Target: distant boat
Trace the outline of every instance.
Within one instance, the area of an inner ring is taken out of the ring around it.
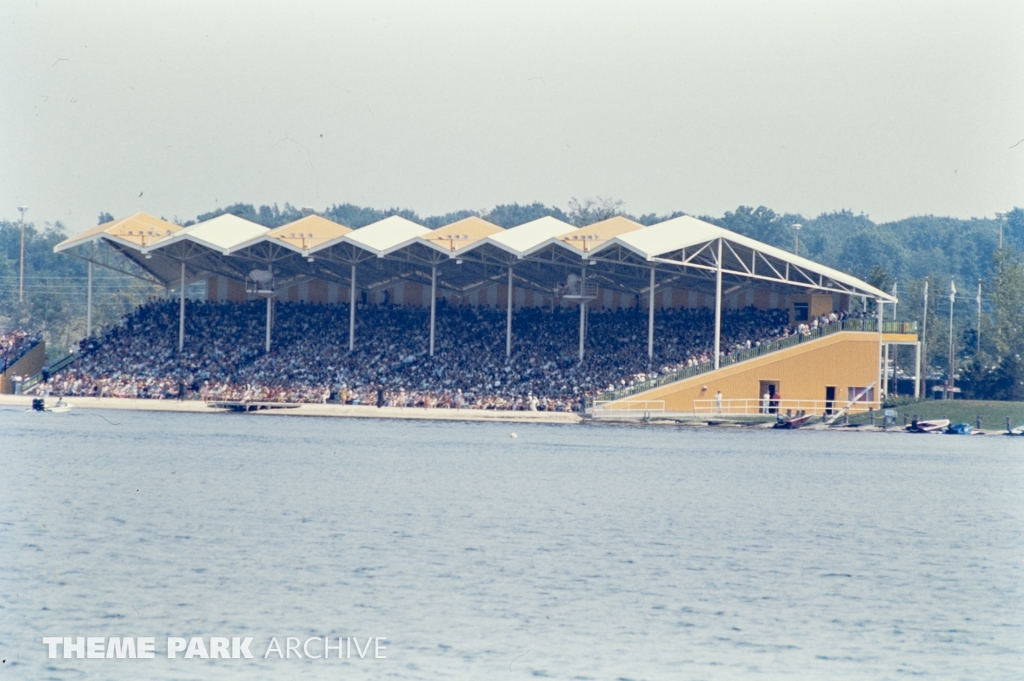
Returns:
[[[65,403],[60,400],[53,407],[47,407],[43,398],[34,398],[32,401],[31,411],[42,412],[64,413],[68,412],[72,409],[72,405]]]
[[[777,429],[795,429],[805,426],[814,415],[810,413],[805,413],[795,416],[785,416],[780,418],[773,427]]]
[[[928,433],[935,432],[939,432],[948,427],[951,422],[947,419],[937,419],[935,420],[917,421],[907,426],[906,429],[911,432]]]
[[[1008,428],[1007,434],[1010,435],[1020,436],[1024,436],[1024,424],[1015,428]]]
[[[964,423],[955,424],[949,425],[946,430],[946,434],[957,435],[972,435],[974,429],[971,425]]]

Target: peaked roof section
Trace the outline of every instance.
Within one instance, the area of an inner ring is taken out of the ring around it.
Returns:
[[[294,246],[299,246],[303,250],[307,250],[352,232],[350,228],[317,215],[310,215],[272,230],[267,236],[279,239]]]
[[[520,257],[551,239],[578,230],[574,226],[550,216],[546,216],[487,237],[485,241]]]
[[[592,251],[600,245],[620,235],[644,229],[644,225],[621,216],[617,216],[580,228],[575,231],[558,236],[548,240],[536,248],[530,250],[535,251],[547,245],[561,245],[581,254]]]
[[[473,216],[449,224],[434,230],[418,238],[428,245],[444,252],[453,253],[460,251],[488,237],[506,231],[502,228],[481,218]]]
[[[124,246],[140,249],[174,234],[183,228],[177,225],[144,213],[137,213],[130,216],[104,223],[66,239],[54,247],[54,252],[60,252],[78,245],[104,239],[118,242]]]
[[[350,232],[343,237],[340,241],[351,243],[380,257],[397,248],[416,237],[422,236],[429,233],[429,229],[399,216],[395,215]],[[323,243],[319,248],[309,250],[313,252],[337,243],[339,238]]]
[[[650,261],[679,250],[701,245],[720,238],[742,248],[796,267],[803,271],[812,273],[834,281],[856,290],[860,294],[868,295],[889,302],[895,300],[892,296],[850,275],[745,236],[689,216],[681,216],[655,225],[621,234],[595,248],[590,252],[594,256],[617,245],[623,247]],[[734,272],[742,276],[745,272]]]
[[[272,240],[293,250],[301,253],[319,246],[329,241],[340,238],[354,230],[317,215],[310,215],[276,228],[247,241],[231,247],[228,252],[234,253],[254,245],[262,241]]]
[[[214,218],[182,229],[173,235],[156,244],[143,249],[144,253],[164,248],[182,241],[191,241],[226,255],[230,248],[263,235],[270,231],[267,227],[262,226],[231,214],[223,214]]]

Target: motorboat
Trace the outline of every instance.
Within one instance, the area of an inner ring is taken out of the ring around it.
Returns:
[[[933,420],[915,421],[906,427],[908,431],[912,432],[925,433],[940,432],[949,427],[950,421],[947,419],[937,419]]]
[[[1024,424],[1014,428],[1007,428],[1007,434],[1010,435],[1020,436],[1024,436]]]
[[[45,399],[43,398],[33,398],[32,403],[31,410],[38,412],[67,413],[72,409],[72,405],[64,402],[60,399],[52,406],[46,406]]]
[[[955,424],[952,424],[948,426],[945,432],[946,434],[957,435],[972,435],[974,430],[972,426],[966,423],[959,423]]]

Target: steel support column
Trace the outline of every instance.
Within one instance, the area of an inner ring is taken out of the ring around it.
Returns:
[[[349,327],[349,351],[354,351],[355,331],[356,301],[356,265],[351,265],[350,282],[350,304]]]
[[[269,353],[271,348],[272,320],[272,306],[273,296],[267,296],[266,317],[265,342],[265,352]]]
[[[181,264],[180,289],[179,324],[178,347],[179,353],[183,351],[185,324],[185,297],[186,275],[186,266],[183,260]]]
[[[585,339],[586,317],[586,300],[584,296],[586,291],[585,278],[586,269],[584,265],[581,271],[580,288],[580,310],[579,343],[579,361],[582,363],[585,353]]]
[[[878,384],[881,393],[878,397],[879,405],[885,398],[885,383],[887,374],[885,364],[883,336],[883,331],[884,315],[883,308],[884,304],[881,299],[876,299],[878,334],[880,365],[881,363]]]
[[[507,317],[506,324],[506,359],[510,359],[511,355],[512,343],[513,302],[513,274],[512,267],[510,264],[508,271]]]
[[[90,258],[88,264],[88,276],[87,299],[87,323],[86,336],[91,338],[92,334],[93,291],[93,271],[94,249],[94,242],[90,242]]]
[[[429,356],[433,357],[435,350],[435,331],[436,309],[436,295],[437,267],[433,266],[431,274],[430,328],[429,349]]]
[[[718,241],[716,275],[716,296],[715,319],[714,367],[714,370],[720,368],[721,328],[722,298],[722,275],[723,241],[720,237]]]
[[[648,325],[648,345],[649,367],[653,361],[654,347],[655,295],[656,274],[654,266],[650,268],[649,304]]]

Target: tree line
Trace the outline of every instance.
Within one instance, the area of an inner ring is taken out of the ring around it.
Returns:
[[[1002,219],[961,219],[937,216],[919,216],[877,224],[866,215],[843,210],[810,217],[758,207],[741,206],[720,216],[696,215],[703,220],[852,274],[890,293],[896,286],[899,318],[923,323],[927,314],[926,364],[939,372],[948,366],[949,293],[951,279],[957,288],[953,312],[954,348],[961,388],[971,397],[998,399],[1024,399],[1024,265],[1024,210],[1016,207]],[[64,351],[85,334],[86,262],[66,254],[53,254],[53,247],[68,235],[62,223],[41,225],[26,223],[25,301],[18,299],[20,224],[0,220],[0,328],[23,328],[42,331],[55,355]],[[501,204],[485,211],[461,210],[425,218],[406,208],[377,209],[346,203],[332,205],[318,214],[356,229],[394,214],[433,229],[466,217],[478,216],[507,229],[547,215],[581,226],[620,214],[648,226],[684,213],[630,215],[619,200],[599,198],[570,200],[565,209],[538,202]],[[96,267],[94,274],[94,329],[115,322],[135,306],[163,290],[132,277]],[[282,206],[237,203],[178,223],[187,226],[228,212],[273,229],[311,213],[287,203]],[[930,290],[928,309],[923,306],[925,280]],[[979,325],[977,291],[981,281],[981,312]],[[100,223],[113,218],[103,212]]]

